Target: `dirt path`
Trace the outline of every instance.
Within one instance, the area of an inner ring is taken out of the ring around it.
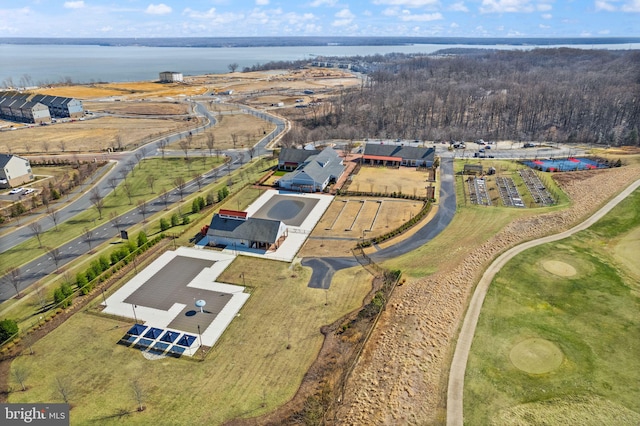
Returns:
[[[570,173],[554,175],[573,202],[572,207],[563,211],[548,213],[515,221],[484,243],[468,249],[457,265],[407,285],[397,288],[384,313],[347,385],[344,399],[338,413],[338,423],[343,424],[444,424],[446,420],[446,398],[450,363],[460,324],[465,314],[468,301],[482,273],[499,254],[520,243],[563,231],[582,221],[610,197],[640,178],[640,166],[618,168],[578,174]]]
[[[640,186],[640,180],[637,180],[585,221],[564,232],[523,243],[508,250],[498,257],[485,272],[477,285],[468,308],[457,342],[450,370],[447,403],[447,425],[463,425],[463,407],[464,379],[468,357],[483,303],[489,287],[494,277],[508,261],[520,253],[530,248],[540,245],[564,239],[578,232],[588,228],[604,216]]]

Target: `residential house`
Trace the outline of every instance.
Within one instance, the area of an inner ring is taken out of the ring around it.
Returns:
[[[341,176],[345,169],[342,158],[331,147],[327,147],[317,154],[309,156],[296,170],[285,175],[277,181],[277,185],[283,189],[302,192],[312,192],[323,191],[329,184],[334,182]]]
[[[247,212],[221,209],[218,213],[214,215],[207,231],[208,245],[215,246],[225,246],[228,248],[247,248],[265,250],[277,249],[287,236],[287,227],[282,221],[247,217]]]
[[[15,155],[5,154],[0,154],[0,188],[6,188],[18,186],[28,182],[34,179],[29,160]]]
[[[282,148],[279,154],[278,159],[278,170],[292,171],[296,169],[307,160],[310,156],[319,154],[322,151],[313,149],[310,150],[304,149],[286,148]]]

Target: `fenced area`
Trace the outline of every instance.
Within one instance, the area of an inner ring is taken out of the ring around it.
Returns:
[[[359,197],[348,197],[344,198],[337,198],[329,207],[314,231],[314,235],[320,237],[333,237],[350,238],[354,240],[373,237],[382,234],[403,224],[417,214],[423,206],[423,202],[416,200],[363,198]]]

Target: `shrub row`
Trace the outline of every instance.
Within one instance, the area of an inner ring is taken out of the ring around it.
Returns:
[[[413,226],[425,217],[428,212],[429,212],[430,204],[429,202],[425,202],[421,210],[414,216],[408,221],[404,223],[399,227],[395,229],[377,237],[360,242],[357,246],[362,248],[371,246],[373,244],[377,244],[392,238],[402,233]]]
[[[353,191],[348,190],[344,191],[338,190],[336,195],[345,196],[358,196],[379,197],[377,198],[385,197],[405,199],[414,200],[425,200],[425,197],[414,195],[407,194],[400,192],[385,193],[381,192],[375,192]]]

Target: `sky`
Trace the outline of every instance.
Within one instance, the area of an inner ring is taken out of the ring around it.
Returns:
[[[141,0],[71,0],[65,1],[43,0],[0,0],[0,37],[205,37],[272,36],[405,36],[440,37],[640,37],[640,0],[361,0],[357,1],[323,0],[163,0],[156,2]]]

